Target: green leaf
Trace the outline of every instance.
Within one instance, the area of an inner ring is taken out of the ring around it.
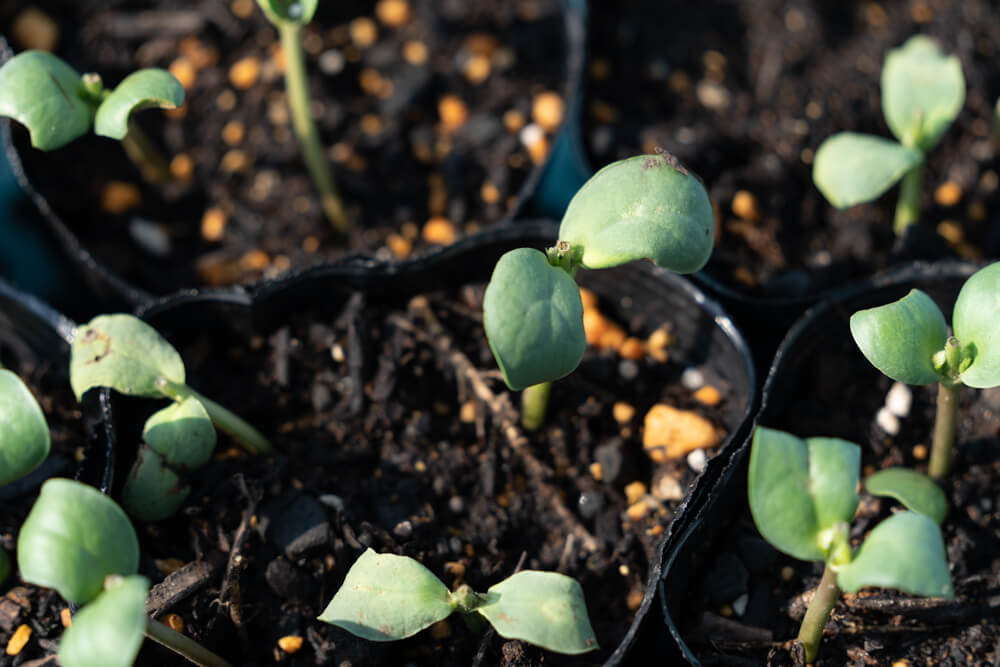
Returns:
[[[148,446],[144,444],[139,448],[136,460],[126,479],[121,498],[122,505],[128,513],[137,519],[145,521],[158,521],[171,516],[181,505],[190,493],[190,486],[181,480],[177,472],[170,468],[162,456]]]
[[[962,287],[955,305],[952,322],[955,335],[963,346],[971,344],[975,346],[975,356],[970,366],[960,376],[963,383],[974,388],[987,388],[1000,385],[1000,289],[1000,262],[989,265],[973,274]]]
[[[813,172],[814,183],[831,205],[841,209],[874,200],[899,181],[904,174],[920,164],[924,158],[919,152],[890,140],[870,135],[848,132],[842,132],[827,138],[819,147],[814,157]]]
[[[871,495],[894,498],[910,510],[930,517],[938,524],[942,523],[948,511],[947,499],[941,488],[927,476],[910,469],[896,467],[876,472],[865,481],[865,487]]]
[[[111,574],[129,575],[137,572],[139,553],[137,537],[124,511],[109,498],[92,487],[67,479],[54,478],[43,484],[40,494],[20,530],[17,547],[17,557],[23,581],[55,589],[69,602],[83,604],[94,598],[102,589],[105,577]]]
[[[411,636],[450,615],[453,610],[449,591],[437,577],[415,559],[391,554],[378,554],[369,547],[350,568],[343,584],[322,614],[318,618],[322,621],[335,625],[357,636],[373,641],[392,641]]]
[[[258,4],[270,22],[276,26],[287,23],[295,25],[305,25],[311,21],[318,6],[318,0],[256,0]]]
[[[519,248],[504,254],[497,263],[484,295],[484,327],[490,347],[509,387],[515,390],[566,376],[580,364],[586,344],[582,320],[583,309],[578,286],[563,269],[550,265],[545,255],[535,249]]]
[[[947,325],[939,308],[930,297],[920,290],[912,289],[906,296],[892,303],[856,312],[850,317],[850,330],[857,345],[868,361],[890,378],[911,385],[923,385],[939,381],[941,376],[932,365],[932,356],[944,348],[947,337]]]
[[[143,439],[149,446],[163,457],[166,464],[173,468],[192,470],[199,468],[209,460],[215,448],[217,439],[216,430],[202,402],[192,396],[170,405],[153,414],[145,423],[143,431]]]
[[[156,330],[132,315],[125,314],[100,315],[78,329],[71,344],[70,381],[78,400],[91,387],[108,386],[124,394],[147,397],[162,397],[163,393],[155,381],[161,376],[175,383],[183,384],[185,376],[183,363],[178,353]]]
[[[956,56],[944,56],[934,40],[922,35],[912,36],[902,47],[887,52],[881,79],[883,113],[892,132],[903,144],[917,148],[926,153],[932,149],[960,112],[965,96],[965,83],[960,61]]]
[[[714,238],[714,213],[707,193],[701,182],[669,154],[637,156],[607,165],[583,185],[570,202],[560,226],[559,239],[583,248],[583,266],[590,268],[605,268],[640,259],[650,259],[658,265],[679,273],[695,272],[702,268],[711,254]]]
[[[758,529],[764,538],[779,550],[802,560],[824,560],[827,555],[826,539],[837,525],[852,521],[859,501],[856,489],[860,464],[860,448],[855,444],[832,438],[813,438],[803,440],[782,431],[758,427],[754,434],[749,467],[748,490],[750,509]]]
[[[47,52],[31,50],[17,55],[0,68],[0,115],[10,117],[27,127],[33,147],[47,151],[59,148],[87,132],[93,122],[95,105],[90,101],[80,75],[61,59]]]
[[[50,450],[50,434],[44,415],[35,398],[17,375],[6,369],[0,369],[0,487],[29,473],[44,461]]]
[[[866,586],[889,588],[915,595],[951,598],[954,596],[943,540],[938,525],[929,516],[908,511],[896,514],[883,521],[872,530],[849,565],[843,566],[838,570],[838,584],[845,592],[854,592]]]
[[[119,140],[124,138],[128,130],[129,117],[134,111],[151,107],[173,109],[183,105],[185,95],[183,87],[177,79],[165,69],[142,69],[128,75],[100,105],[97,110],[94,125],[96,134]]]
[[[59,663],[64,667],[132,667],[141,646],[147,622],[145,603],[149,588],[149,580],[140,576],[130,576],[113,583],[95,599],[84,607],[73,617],[71,626],[64,631],[58,650]]]
[[[499,635],[505,638],[521,640],[554,652],[575,655],[598,649],[597,639],[590,623],[581,586],[576,580],[559,573],[524,570],[489,588],[487,596],[488,602],[476,610],[493,625]]]

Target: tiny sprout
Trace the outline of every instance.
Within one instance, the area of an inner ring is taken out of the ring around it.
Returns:
[[[944,493],[932,480],[912,470],[888,469],[870,477],[865,484],[869,494],[897,499],[909,510],[894,514],[875,527],[856,551],[849,544],[850,527],[859,503],[860,446],[837,438],[810,438],[803,440],[781,431],[758,427],[753,437],[748,476],[749,505],[753,519],[762,536],[778,550],[800,560],[825,562],[824,573],[801,624],[798,638],[805,646],[807,663],[814,663],[827,619],[842,591],[855,592],[866,586],[890,588],[914,595],[951,598],[954,594],[939,524],[947,511]]]
[[[46,151],[58,149],[87,132],[92,127],[97,135],[120,140],[127,154],[140,169],[147,180],[157,183],[169,180],[169,171],[162,156],[158,155],[150,142],[130,119],[134,111],[149,107],[172,109],[184,104],[184,90],[180,83],[167,71],[160,69],[143,69],[128,75],[114,90],[106,90],[99,75],[91,73],[80,75],[63,60],[47,52],[30,50],[17,55],[0,68],[0,116],[8,116],[27,127],[33,147]]]
[[[965,100],[965,83],[960,62],[956,56],[945,56],[933,39],[917,34],[900,47],[889,51],[886,56],[881,79],[883,112],[888,126],[899,142],[865,134],[842,132],[826,139],[816,151],[812,179],[828,201],[839,209],[876,199],[902,178],[902,183],[894,220],[894,230],[899,237],[919,219],[919,207],[925,159],[957,116]]]
[[[558,243],[543,253],[531,248],[517,248],[500,257],[484,294],[484,326],[490,347],[509,388],[525,391],[522,396],[522,422],[529,431],[539,428],[544,418],[550,382],[568,375],[580,364],[586,343],[581,298],[574,277],[578,268],[609,268],[640,259],[650,259],[660,266],[681,273],[697,272],[707,261],[713,247],[714,217],[711,203],[702,183],[666,152],[626,159],[606,166],[585,183],[570,202],[560,226]]]
[[[379,554],[368,548],[349,569],[344,582],[319,619],[370,641],[392,641],[409,637],[457,612],[467,616],[477,614],[488,621],[502,638],[521,640],[558,653],[577,655],[599,648],[588,617],[582,589],[576,580],[558,573],[527,570],[519,572],[493,586],[483,595],[464,585],[452,592],[429,570],[414,559],[390,554]]]
[[[953,336],[949,336],[944,315],[931,298],[922,291],[914,289],[894,303],[855,312],[850,319],[851,333],[861,352],[880,371],[892,379],[911,385],[938,383],[937,411],[928,473],[935,478],[944,478],[949,472],[956,430],[959,392],[962,384],[976,388],[988,388],[1000,385],[1000,335],[997,328],[1000,315],[1000,263],[993,263],[976,272],[963,285],[955,303],[952,319]]]

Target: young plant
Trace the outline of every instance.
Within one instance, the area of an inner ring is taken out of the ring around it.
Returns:
[[[558,573],[527,570],[519,572],[493,586],[484,594],[474,592],[467,584],[452,592],[430,571],[414,559],[390,554],[379,554],[368,548],[349,569],[344,582],[319,619],[365,639],[382,642],[406,638],[446,618],[456,611],[466,616],[477,615],[487,620],[501,637],[521,640],[558,653],[575,655],[598,649],[598,644],[590,624],[581,587],[574,579]]]
[[[305,61],[301,38],[302,27],[311,21],[316,11],[319,0],[256,0],[268,19],[278,30],[285,63],[285,84],[294,128],[299,140],[305,162],[314,185],[320,195],[321,203],[326,216],[336,229],[345,231],[348,225],[342,202],[336,187],[334,177],[320,139],[318,130],[311,112]]]
[[[129,122],[131,114],[138,109],[153,107],[172,109],[184,104],[184,90],[180,83],[167,71],[160,69],[143,69],[128,75],[114,90],[106,90],[99,75],[92,73],[81,75],[63,60],[47,52],[31,50],[20,53],[0,68],[0,116],[8,116],[27,127],[33,147],[46,151],[55,150],[84,134],[92,127],[97,135],[120,140],[126,152],[148,181],[159,184],[170,180],[169,170],[163,158],[134,123]]]
[[[529,430],[539,428],[544,418],[550,382],[568,375],[580,364],[586,344],[582,301],[574,277],[579,268],[597,269],[617,266],[634,260],[650,259],[660,266],[683,274],[698,271],[708,260],[714,241],[714,216],[711,203],[702,183],[669,153],[634,157],[607,165],[585,183],[570,202],[560,226],[558,243],[544,252],[523,247],[504,254],[497,263],[484,296],[484,326],[491,350],[510,389],[522,390],[522,419]]]
[[[937,408],[928,474],[937,479],[946,477],[950,467],[955,436],[960,388],[963,384],[976,388],[990,388],[1000,384],[1000,264],[994,263],[976,272],[964,284],[955,303],[952,319],[953,336],[949,336],[944,316],[933,300],[922,291],[914,289],[896,302],[854,313],[850,319],[850,329],[855,342],[866,358],[886,376],[912,386],[938,382]]]
[[[778,550],[800,560],[825,562],[824,572],[803,619],[798,638],[805,646],[807,663],[815,662],[824,626],[842,590],[852,593],[866,586],[890,588],[914,595],[952,598],[953,592],[940,525],[948,508],[942,490],[930,479],[909,469],[888,469],[870,477],[865,486],[870,494],[895,498],[910,510],[894,514],[875,527],[856,551],[849,544],[850,527],[859,503],[860,446],[837,438],[811,438],[803,440],[781,431],[758,427],[754,434],[749,466],[748,491],[751,513],[760,534]]]
[[[182,655],[196,664],[217,667],[226,666],[226,662],[188,638],[145,616],[145,603],[150,584],[146,577],[138,576],[139,550],[137,537],[125,513],[109,498],[89,486],[66,479],[53,478],[44,484],[38,498],[21,528],[16,548],[22,578],[26,582],[55,589],[68,602],[83,606],[64,633],[58,651],[59,663],[65,667],[127,667],[133,663],[145,635]]]
[[[825,139],[815,154],[813,176],[815,184],[830,203],[840,209],[876,199],[901,179],[902,183],[895,214],[894,231],[901,237],[909,225],[918,222],[924,163],[927,154],[936,146],[961,109],[965,96],[965,83],[960,62],[956,56],[944,56],[935,42],[926,36],[918,35],[910,38],[902,47],[890,50],[886,56],[881,77],[882,107],[887,124],[898,142],[866,134],[842,132]]]

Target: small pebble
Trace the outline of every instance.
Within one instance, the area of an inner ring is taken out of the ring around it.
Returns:
[[[253,86],[258,80],[260,73],[260,61],[254,57],[246,57],[235,62],[229,69],[229,80],[236,89],[246,90]]]
[[[345,63],[345,59],[343,53],[336,49],[328,49],[320,54],[317,64],[321,72],[327,75],[332,76],[340,73],[344,69]]]
[[[176,632],[183,633],[185,625],[183,619],[179,614],[173,613],[167,615],[164,621],[166,625]]]
[[[717,388],[712,385],[706,384],[696,391],[694,392],[693,397],[699,402],[707,406],[716,406],[721,400],[721,394]]]
[[[912,403],[912,392],[906,384],[899,382],[894,382],[886,396],[885,403],[885,407],[893,414],[898,417],[905,417],[909,415]]]
[[[6,654],[10,656],[16,656],[22,651],[30,639],[32,632],[32,628],[25,624],[21,624],[10,638],[6,647]]]
[[[463,65],[463,73],[468,81],[473,84],[477,84],[481,83],[487,79],[491,70],[491,65],[490,61],[486,56],[480,55],[472,55]]]
[[[169,170],[172,177],[175,181],[183,183],[189,182],[192,177],[194,169],[194,165],[193,161],[189,155],[185,153],[179,153],[171,159],[169,166]]]
[[[366,48],[372,45],[377,39],[377,27],[375,23],[372,19],[363,16],[355,19],[350,23],[349,30],[351,39],[355,45],[361,48]]]
[[[749,595],[745,593],[736,598],[731,604],[732,609],[736,615],[742,617],[746,611],[749,600]]]
[[[101,198],[101,209],[113,215],[119,215],[139,205],[141,201],[141,194],[138,187],[130,183],[119,181],[110,181],[104,187]]]
[[[659,500],[666,501],[680,500],[685,495],[679,482],[671,471],[662,468],[655,473],[651,491],[653,496]]]
[[[631,404],[620,401],[613,404],[613,417],[618,424],[625,424],[631,421],[635,413],[635,409]]]
[[[899,418],[883,405],[879,410],[876,416],[876,422],[886,434],[893,436],[898,435],[900,428]]]
[[[279,638],[278,642],[278,647],[284,652],[288,654],[293,654],[299,651],[303,644],[303,637],[296,635],[290,635]]]
[[[730,104],[730,95],[726,88],[719,84],[706,80],[699,82],[696,88],[696,95],[700,103],[705,107],[711,110],[718,111],[722,111],[728,108]]]
[[[922,444],[917,444],[912,449],[912,453],[915,459],[921,461],[925,460],[928,455],[928,450],[926,446]]]
[[[420,66],[426,63],[428,56],[428,49],[425,43],[415,40],[411,40],[404,43],[403,48],[403,57],[408,63],[414,66]]]
[[[590,519],[594,517],[604,508],[605,502],[604,495],[598,491],[589,491],[581,493],[578,502],[578,509],[581,516],[586,519]]]
[[[649,511],[649,506],[645,499],[640,499],[639,501],[629,506],[626,511],[626,515],[629,520],[633,522],[636,522],[642,519]]]
[[[740,190],[735,193],[732,202],[732,210],[735,215],[744,220],[752,222],[756,221],[760,219],[760,213],[755,196],[750,192],[746,190]]]
[[[168,67],[168,72],[175,77],[185,90],[190,90],[193,86],[196,79],[196,69],[189,59],[185,57],[179,57],[173,61]]]
[[[666,363],[669,358],[669,353],[668,349],[672,341],[669,324],[660,327],[651,334],[646,342],[646,349],[649,355],[661,363]]]
[[[697,473],[701,473],[706,469],[708,458],[704,449],[697,449],[688,453],[686,459],[688,467]]]
[[[618,352],[620,356],[626,359],[634,361],[641,361],[645,356],[645,352],[644,347],[641,341],[634,337],[627,337],[618,348]]]
[[[11,34],[17,44],[24,49],[32,49],[53,52],[59,42],[60,33],[59,25],[51,18],[36,7],[29,6],[18,13],[11,26]]]
[[[201,236],[207,241],[217,241],[222,238],[227,220],[225,212],[220,207],[210,207],[203,215],[201,222]]]
[[[634,611],[639,608],[644,598],[644,591],[641,589],[632,589],[628,594],[626,600],[627,607],[630,611]]]
[[[72,623],[72,616],[70,611],[68,607],[64,607],[60,613],[60,620],[62,625],[66,628],[71,627]]]
[[[393,534],[399,538],[406,539],[412,536],[413,532],[413,526],[411,521],[407,520],[403,520],[397,524],[393,529]]]
[[[452,94],[448,94],[441,97],[438,102],[438,113],[441,120],[442,129],[446,132],[452,132],[464,125],[468,117],[468,108],[464,101],[460,98]]]
[[[387,26],[395,28],[401,26],[410,20],[410,8],[409,3],[405,0],[379,0],[375,7],[375,14],[379,21]]]
[[[427,221],[422,230],[422,236],[425,241],[429,243],[441,245],[449,245],[453,243],[457,237],[455,226],[451,221],[443,217],[434,217]]]
[[[628,504],[631,505],[637,503],[647,492],[647,487],[642,481],[633,481],[625,486],[624,490]]]
[[[937,233],[951,245],[956,245],[961,243],[964,239],[964,233],[961,224],[954,220],[944,220],[939,223],[936,228]]]
[[[634,380],[639,374],[639,367],[637,363],[628,359],[624,359],[618,363],[618,374],[625,380]]]
[[[645,416],[644,424],[643,445],[648,456],[656,463],[660,463],[683,456],[693,450],[713,447],[718,443],[720,435],[712,423],[697,413],[678,409],[664,404],[655,404]]]
[[[142,218],[137,217],[130,220],[128,228],[130,236],[135,243],[148,253],[157,257],[165,257],[169,255],[172,249],[172,243],[167,229],[161,224]]]
[[[942,206],[954,206],[961,200],[962,194],[962,189],[958,184],[952,181],[948,181],[938,186],[934,194],[934,199],[936,203]]]
[[[524,126],[519,133],[519,139],[524,146],[530,149],[532,146],[545,140],[544,133],[544,129],[536,123],[531,123]]]
[[[553,133],[558,129],[562,122],[564,115],[564,103],[562,97],[557,93],[550,91],[545,91],[535,96],[532,107],[532,120],[548,133]]]
[[[598,481],[602,481],[603,477],[603,467],[600,462],[594,462],[589,465],[589,471],[591,475],[594,479]]]
[[[448,502],[448,507],[450,511],[457,514],[462,513],[465,509],[465,504],[463,498],[459,496],[452,496]]]
[[[690,391],[696,391],[705,385],[705,379],[702,371],[694,367],[689,367],[683,371],[681,378],[681,383],[684,388]]]

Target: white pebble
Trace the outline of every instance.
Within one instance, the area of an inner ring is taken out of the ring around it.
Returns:
[[[338,74],[344,69],[345,63],[345,57],[339,50],[333,49],[325,50],[319,57],[317,63],[320,71],[327,75],[334,75]]]
[[[707,463],[707,456],[704,449],[699,448],[689,452],[686,459],[689,467],[698,474],[705,470]]]
[[[149,220],[137,217],[132,219],[129,224],[129,233],[133,240],[147,252],[158,257],[165,257],[171,253],[171,243],[169,235],[163,226]]]
[[[538,142],[544,139],[545,132],[541,126],[535,123],[530,123],[522,128],[519,135],[520,140],[523,145],[529,148]]]
[[[906,417],[910,413],[912,402],[912,391],[908,386],[900,382],[894,382],[886,396],[885,403],[885,407],[897,417]]]
[[[345,508],[345,504],[342,498],[334,494],[322,494],[317,498],[320,503],[338,512],[342,512]]]
[[[876,422],[886,434],[893,436],[898,434],[900,429],[900,425],[898,417],[892,413],[889,409],[883,406],[878,412],[876,418]]]
[[[748,594],[744,593],[731,602],[731,607],[735,614],[741,617],[745,614],[749,600]]]
[[[698,369],[694,367],[690,367],[685,369],[681,377],[681,383],[684,388],[690,391],[695,391],[701,388],[705,383],[705,379],[703,373]]]

